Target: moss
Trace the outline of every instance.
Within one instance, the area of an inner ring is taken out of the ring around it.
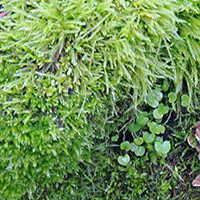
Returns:
[[[183,80],[186,81],[188,92],[190,96],[194,95],[194,101],[198,106],[198,100],[195,95],[199,80],[199,3],[195,1],[154,0],[132,1],[124,1],[84,0],[76,1],[72,0],[64,1],[60,0],[34,1],[2,0],[1,4],[9,14],[0,19],[0,50],[0,128],[1,132],[0,141],[1,160],[0,165],[0,199],[18,199],[24,195],[29,198],[41,187],[50,187],[54,184],[61,182],[67,173],[75,173],[80,169],[79,163],[90,161],[90,150],[94,137],[106,140],[109,134],[117,131],[119,124],[124,124],[139,106],[143,105],[149,92],[155,88],[161,88],[162,80],[168,80],[172,89],[176,94],[181,93]]]

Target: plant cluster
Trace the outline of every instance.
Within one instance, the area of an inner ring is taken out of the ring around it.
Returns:
[[[165,125],[163,125],[167,123],[167,119],[164,123],[163,117],[167,115],[169,112],[176,111],[175,102],[177,99],[174,92],[170,92],[167,97],[163,98],[163,93],[157,89],[155,89],[150,93],[147,94],[146,101],[147,106],[145,107],[143,104],[143,111],[138,112],[137,117],[131,123],[127,125],[127,131],[132,134],[133,141],[131,142],[126,140],[120,143],[120,150],[125,150],[126,154],[123,156],[119,156],[118,159],[119,164],[126,166],[130,163],[130,157],[126,152],[130,151],[134,152],[137,157],[143,157],[147,151],[152,161],[152,162],[156,162],[157,156],[166,157],[167,153],[170,151],[171,147],[170,141],[164,141],[162,136],[165,132]],[[179,99],[183,107],[188,107],[190,100],[189,96],[187,94],[183,94]],[[112,142],[117,142],[119,138],[119,134],[115,135],[111,137]],[[168,96],[168,101],[165,106],[162,102],[163,99],[167,99]]]

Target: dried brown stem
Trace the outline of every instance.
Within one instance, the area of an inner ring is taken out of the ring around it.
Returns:
[[[9,13],[6,11],[2,11],[4,12],[0,13],[0,18],[1,18]]]

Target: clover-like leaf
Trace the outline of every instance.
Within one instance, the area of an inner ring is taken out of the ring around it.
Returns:
[[[174,92],[170,92],[168,95],[169,101],[169,103],[174,103],[175,102],[177,98],[175,93]]]
[[[163,125],[159,125],[155,122],[150,122],[152,123],[148,123],[148,125],[150,129],[151,132],[157,134],[164,133],[165,131],[165,127]]]
[[[162,92],[161,92],[158,90],[152,90],[152,91],[148,93],[146,98],[148,105],[154,108],[158,107],[159,103],[163,96]]]
[[[158,111],[160,114],[164,114],[163,115],[168,113],[169,109],[169,106],[164,106],[164,105],[162,102],[161,105],[160,103],[158,107]]]
[[[138,147],[138,145],[136,145],[133,141],[131,144],[131,151],[134,152],[135,152]]]
[[[154,146],[156,151],[160,154],[166,154],[170,151],[171,147],[171,145],[169,141],[164,141],[163,143],[161,142],[156,142]]]
[[[141,113],[140,112],[137,118],[136,117],[136,122],[141,125],[145,125],[149,122],[149,118],[147,116],[148,113],[144,112]]]
[[[128,154],[124,155],[126,156],[118,156],[118,163],[124,166],[127,166],[129,164],[130,160],[130,158]]]
[[[144,141],[148,144],[148,143],[152,143],[153,142],[155,138],[155,134],[153,133],[151,133],[151,134],[146,131],[144,132],[143,133],[143,137]]]
[[[140,146],[134,151],[136,156],[140,156],[140,157],[144,155],[145,153],[145,147],[144,146]]]
[[[111,141],[115,142],[119,139],[119,135],[115,135],[111,137]]]
[[[139,146],[143,144],[143,138],[141,137],[137,137],[139,138],[134,138],[134,143]]]
[[[183,94],[181,97],[181,106],[186,107],[188,106],[190,101],[190,97],[186,94]]]
[[[136,156],[143,156],[145,153],[145,147],[143,146],[139,146],[134,143],[133,141],[131,144],[131,151],[135,153]]]
[[[127,151],[131,150],[131,145],[129,141],[125,141],[121,143],[120,146],[121,151],[122,150],[126,150]]]
[[[165,127],[162,125],[158,125],[158,129],[161,131],[159,132],[163,134],[165,131]]]
[[[156,108],[155,110],[154,108],[153,115],[155,119],[162,119],[163,115],[163,114],[159,112],[158,108]]]
[[[151,132],[154,132],[155,128],[156,130],[157,124],[156,122],[155,122],[150,122],[147,124]]]

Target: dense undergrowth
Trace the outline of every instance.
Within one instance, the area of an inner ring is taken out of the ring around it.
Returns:
[[[79,0],[17,1],[2,0],[1,2],[9,14],[0,19],[0,114],[0,153],[0,199],[186,199],[193,199],[198,198],[197,189],[191,189],[192,172],[198,173],[199,165],[194,151],[190,149],[185,141],[194,124],[198,120],[199,96],[200,28],[200,2],[193,0],[182,1],[168,0],[138,0],[134,1],[116,0]]]

